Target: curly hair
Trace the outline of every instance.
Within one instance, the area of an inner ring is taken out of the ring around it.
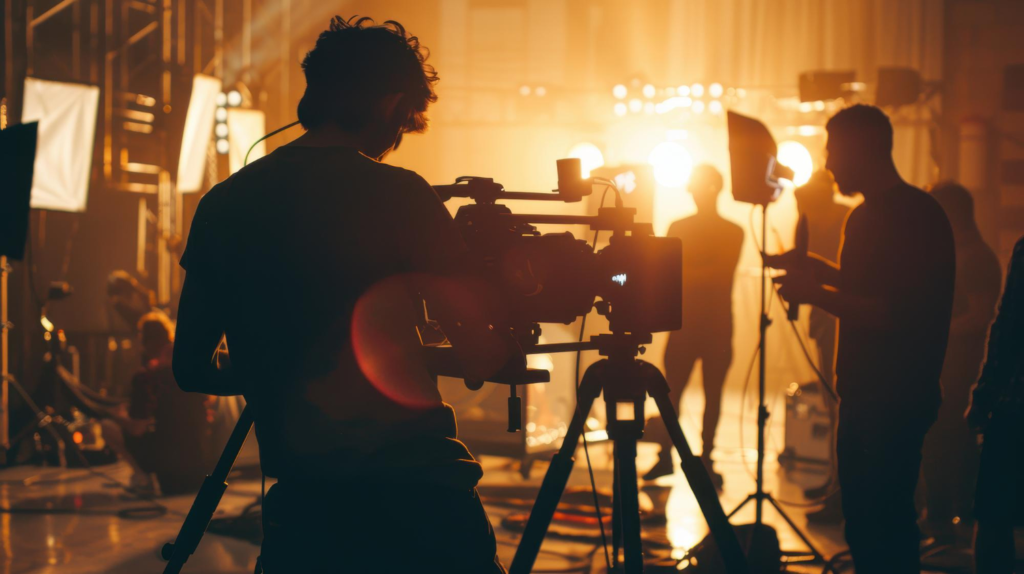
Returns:
[[[430,51],[421,46],[417,37],[409,36],[402,24],[389,20],[378,26],[372,18],[352,16],[349,20],[336,15],[331,21],[329,29],[321,33],[314,47],[303,59],[302,66],[308,85],[298,107],[298,119],[306,129],[332,122],[347,130],[358,130],[365,126],[370,117],[373,106],[387,94],[402,94],[398,109],[408,112],[408,119],[402,127],[404,132],[423,132],[427,126],[426,109],[438,99],[433,88],[439,77],[433,67],[426,63]]]

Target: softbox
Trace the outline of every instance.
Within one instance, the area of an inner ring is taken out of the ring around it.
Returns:
[[[729,111],[727,117],[728,126],[732,192],[736,201],[760,205],[766,205],[778,199],[782,189],[779,178],[792,179],[794,175],[791,169],[777,162],[777,146],[769,131],[760,121]]]
[[[23,259],[29,221],[29,207],[32,186],[38,124],[33,122],[12,126],[0,132],[0,177],[2,181],[0,196],[0,254],[15,260]]]
[[[31,198],[31,208],[75,212],[85,211],[91,170],[100,90],[94,86],[25,78],[22,123],[39,121]]]

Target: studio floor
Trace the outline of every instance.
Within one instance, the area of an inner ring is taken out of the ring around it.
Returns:
[[[174,538],[192,501],[191,495],[160,499],[168,513],[157,517],[124,517],[123,509],[144,507],[148,504],[126,496],[118,485],[81,469],[66,470],[23,466],[0,471],[0,505],[17,511],[0,514],[0,574],[89,573],[132,574],[161,572],[164,564],[159,555],[160,546]],[[641,506],[651,515],[664,511],[664,519],[644,525],[645,540],[665,555],[678,554],[700,541],[707,533],[706,524],[680,470],[676,474],[641,486]],[[738,395],[726,397],[715,467],[725,477],[721,501],[727,512],[736,506],[754,489],[755,447],[754,410],[747,408],[741,418]],[[784,507],[799,527],[803,527],[819,550],[828,557],[845,548],[841,526],[808,526],[805,513],[817,507],[803,507],[802,487],[820,484],[828,477],[821,469],[784,469],[775,461],[783,436],[781,416],[774,416],[768,443],[767,488],[780,500],[799,504]],[[527,491],[538,487],[548,464],[536,463],[528,480],[521,478],[516,460],[481,456],[486,472],[480,488],[499,539],[499,553],[506,567],[511,563],[519,534],[501,525],[508,514],[527,511],[504,503],[511,488],[520,487]],[[208,533],[183,571],[187,573],[251,574],[259,547],[242,539]],[[604,572],[604,553],[586,536],[548,537],[535,570]],[[217,517],[236,516],[260,495],[260,482],[251,438],[239,461],[242,470],[232,482],[218,510]],[[610,444],[592,444],[590,453],[599,489],[611,488]],[[773,510],[766,507],[766,521],[777,528],[783,550],[799,550],[804,546]],[[655,462],[658,446],[641,442],[638,467],[642,473]],[[589,486],[585,459],[580,452],[569,486]],[[121,463],[96,469],[127,483],[130,470]],[[694,411],[684,411],[682,419],[688,437],[700,436]],[[734,523],[751,522],[755,511],[750,504],[735,517]],[[822,565],[788,565],[790,572],[821,572]],[[565,534],[572,527],[558,527]]]

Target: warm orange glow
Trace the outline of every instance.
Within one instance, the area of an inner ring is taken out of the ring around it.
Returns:
[[[76,444],[82,444],[84,439],[84,438],[83,434],[79,431],[75,431],[72,436],[73,442]]]

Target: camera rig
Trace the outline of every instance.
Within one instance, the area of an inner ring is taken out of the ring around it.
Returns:
[[[632,357],[643,351],[653,333],[681,328],[682,245],[678,239],[655,237],[651,224],[634,222],[636,209],[622,206],[617,189],[615,207],[598,206],[596,215],[517,214],[499,200],[519,200],[577,202],[592,192],[593,186],[603,184],[614,190],[614,182],[581,178],[579,159],[558,160],[558,188],[552,192],[511,192],[489,177],[459,177],[455,184],[433,186],[443,202],[455,197],[468,198],[474,202],[460,207],[454,219],[469,252],[470,259],[490,283],[497,286],[503,301],[509,305],[509,329],[524,355],[595,350],[605,356],[626,352]],[[608,319],[611,333],[578,342],[540,344],[541,323],[571,323],[595,309]],[[508,367],[487,380],[491,382],[510,385],[509,412],[509,432],[521,429],[521,405],[516,386],[550,381],[548,371]],[[541,234],[537,224],[582,225],[596,232],[611,231],[609,244],[600,250],[567,232]],[[462,378],[449,348],[431,349],[427,357],[435,374]],[[467,387],[477,389],[483,382],[466,380]]]

